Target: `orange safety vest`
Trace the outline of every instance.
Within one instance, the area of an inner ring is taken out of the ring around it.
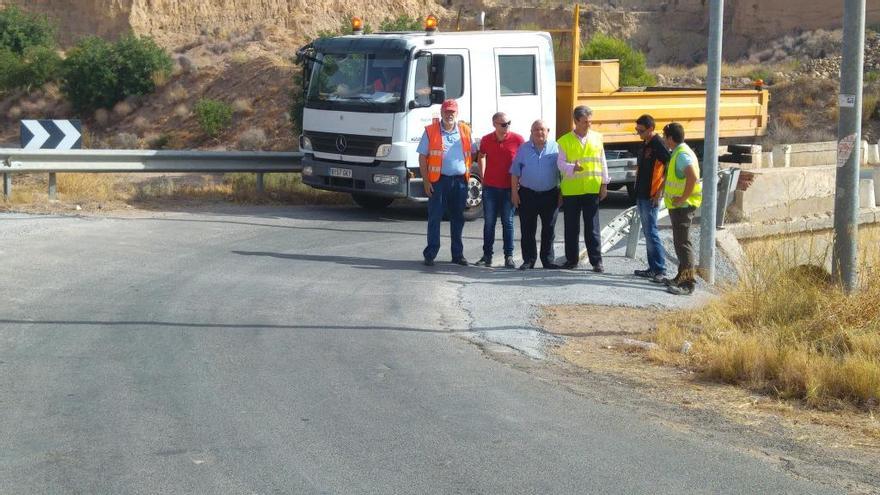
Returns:
[[[443,141],[439,118],[434,118],[432,124],[425,128],[429,142],[429,152],[427,157],[428,175],[428,180],[432,183],[436,182],[440,179],[443,156]],[[472,162],[472,148],[470,128],[464,122],[459,122],[458,126],[465,162],[465,178],[469,181]]]

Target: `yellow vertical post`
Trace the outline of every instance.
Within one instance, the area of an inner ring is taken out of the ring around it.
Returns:
[[[572,65],[571,88],[571,104],[572,108],[577,105],[578,98],[579,80],[580,38],[579,18],[580,14],[580,8],[579,4],[575,4],[573,17],[572,38],[572,54],[571,61]]]

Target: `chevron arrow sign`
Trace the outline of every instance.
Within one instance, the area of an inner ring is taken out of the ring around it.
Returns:
[[[44,120],[22,120],[20,128],[21,140],[21,148],[26,149],[54,149],[59,150],[80,149],[82,145],[81,124],[79,120]]]

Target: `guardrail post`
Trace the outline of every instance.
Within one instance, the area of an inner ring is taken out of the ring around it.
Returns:
[[[48,190],[48,195],[50,200],[57,200],[56,173],[49,173]]]
[[[3,188],[4,192],[4,196],[6,199],[10,199],[12,194],[12,174],[3,174],[4,178],[4,186]]]
[[[260,172],[256,174],[256,189],[257,193],[262,194],[264,193],[264,173]]]
[[[641,224],[639,212],[636,211],[629,223],[629,233],[627,239],[627,243],[625,256],[628,258],[634,258],[641,232]]]

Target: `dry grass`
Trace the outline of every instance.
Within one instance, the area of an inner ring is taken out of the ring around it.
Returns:
[[[797,68],[798,63],[795,61],[785,63],[773,64],[738,63],[734,64],[722,63],[721,72],[722,77],[749,78],[753,78],[754,75],[764,73],[789,72]],[[707,77],[708,69],[706,64],[690,67],[663,65],[650,69],[654,74],[662,74],[667,77],[678,78],[686,77],[690,76],[702,78]]]
[[[833,284],[824,269],[806,265],[790,268],[785,253],[774,256],[768,255],[753,263],[750,275],[702,308],[672,314],[661,324],[653,338],[661,349],[648,353],[652,359],[665,363],[692,368],[705,376],[783,398],[803,399],[807,405],[819,408],[850,406],[873,410],[880,406],[880,312],[880,272],[875,268],[862,269],[862,290],[852,295],[845,294]],[[880,234],[875,229],[872,235],[864,236],[861,242],[875,251]],[[680,351],[685,341],[692,343],[689,353],[684,354]]]
[[[171,177],[157,177],[144,180],[144,176],[121,174],[57,174],[58,202],[53,205],[48,200],[48,176],[44,174],[33,175],[27,174],[18,175],[14,178],[13,195],[8,201],[0,195],[0,210],[11,207],[40,210],[65,209],[77,205],[85,209],[102,209],[123,208],[127,205],[142,205],[161,209],[163,200],[180,201],[228,202],[243,204],[295,204],[300,205],[331,204],[351,204],[349,195],[317,190],[303,184],[299,174],[264,174],[264,194],[256,191],[256,174],[234,173],[220,176],[187,175]]]

